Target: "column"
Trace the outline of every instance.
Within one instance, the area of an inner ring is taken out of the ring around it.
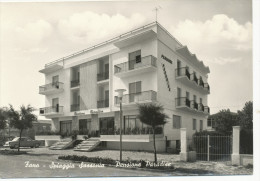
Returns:
[[[240,126],[233,126],[233,138],[232,153],[232,165],[240,165],[240,156],[239,152],[240,146],[240,140],[239,142],[240,136]]]
[[[186,128],[181,128],[180,131],[181,145],[180,160],[183,161],[187,161],[188,157],[187,152],[187,137]]]

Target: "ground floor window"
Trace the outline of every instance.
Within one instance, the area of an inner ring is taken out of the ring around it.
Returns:
[[[60,130],[61,134],[66,136],[70,135],[70,134],[72,130],[72,121],[61,121],[60,124]]]
[[[79,134],[82,135],[88,135],[90,133],[91,129],[91,119],[80,119],[79,122]]]
[[[105,118],[101,118],[99,119],[100,123],[100,133],[104,135],[110,135],[114,133],[114,117],[107,117]]]

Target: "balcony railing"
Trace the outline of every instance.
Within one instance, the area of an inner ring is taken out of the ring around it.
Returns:
[[[199,103],[198,106],[198,111],[204,112],[205,108],[204,109],[205,106],[201,103]]]
[[[72,80],[71,83],[71,88],[76,87],[80,85],[80,80],[78,79],[74,80]]]
[[[72,104],[71,107],[71,112],[75,111],[79,111],[80,109],[80,104]]]
[[[204,89],[206,89],[209,93],[210,91],[210,87],[208,83],[204,83]]]
[[[199,87],[200,85],[203,89],[205,84],[204,81],[201,79],[199,79]]]
[[[58,106],[54,106],[48,107],[40,108],[40,115],[55,114],[59,114],[63,113],[63,106],[60,106],[56,105]]]
[[[157,92],[150,90],[151,91],[146,91],[137,93],[127,94],[123,96],[122,101],[123,104],[135,103],[136,101],[136,103],[146,101],[156,101],[157,99]],[[120,102],[119,98],[116,95],[115,97],[115,104],[119,104]]]
[[[184,97],[180,97],[175,99],[175,103],[176,107],[181,107],[185,106],[186,107],[190,107],[191,106],[191,102],[188,98]]]
[[[107,80],[109,77],[109,72],[101,72],[103,73],[98,73],[97,76],[97,81]]]
[[[197,85],[198,83],[198,79],[195,73],[191,74],[191,80],[195,82]]]
[[[181,67],[183,68],[178,68],[175,70],[176,76],[177,77],[183,76],[187,76],[188,79],[190,79],[190,75],[189,70],[185,67]]]
[[[198,110],[199,106],[199,105],[196,101],[192,100],[191,103],[191,108],[197,110]]]
[[[106,100],[101,100],[97,101],[97,108],[104,108],[109,107],[109,99],[104,99]]]
[[[114,72],[115,74],[125,72],[132,70],[137,69],[148,66],[152,66],[156,67],[156,58],[154,56],[150,55],[148,56],[142,57],[141,60],[133,60],[119,64],[115,65],[114,68],[115,68]]]
[[[210,114],[210,108],[208,106],[204,106],[204,112],[208,114]]]
[[[39,87],[39,93],[43,93],[47,91],[56,90],[63,89],[63,83],[59,82],[52,82],[54,83],[47,84]]]

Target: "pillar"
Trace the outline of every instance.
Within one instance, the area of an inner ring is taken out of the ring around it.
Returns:
[[[233,138],[232,153],[232,165],[240,165],[240,156],[239,152],[240,146],[240,126],[233,126]]]
[[[187,161],[188,157],[187,152],[187,137],[186,128],[181,128],[180,131],[181,145],[180,160],[183,161]]]

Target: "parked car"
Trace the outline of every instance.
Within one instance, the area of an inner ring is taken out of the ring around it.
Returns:
[[[21,147],[25,147],[38,148],[40,145],[40,141],[36,140],[32,140],[31,138],[27,137],[21,137],[20,146]],[[11,149],[16,148],[18,148],[19,142],[20,137],[16,137],[11,141],[7,141],[4,146],[6,147],[10,147]]]

